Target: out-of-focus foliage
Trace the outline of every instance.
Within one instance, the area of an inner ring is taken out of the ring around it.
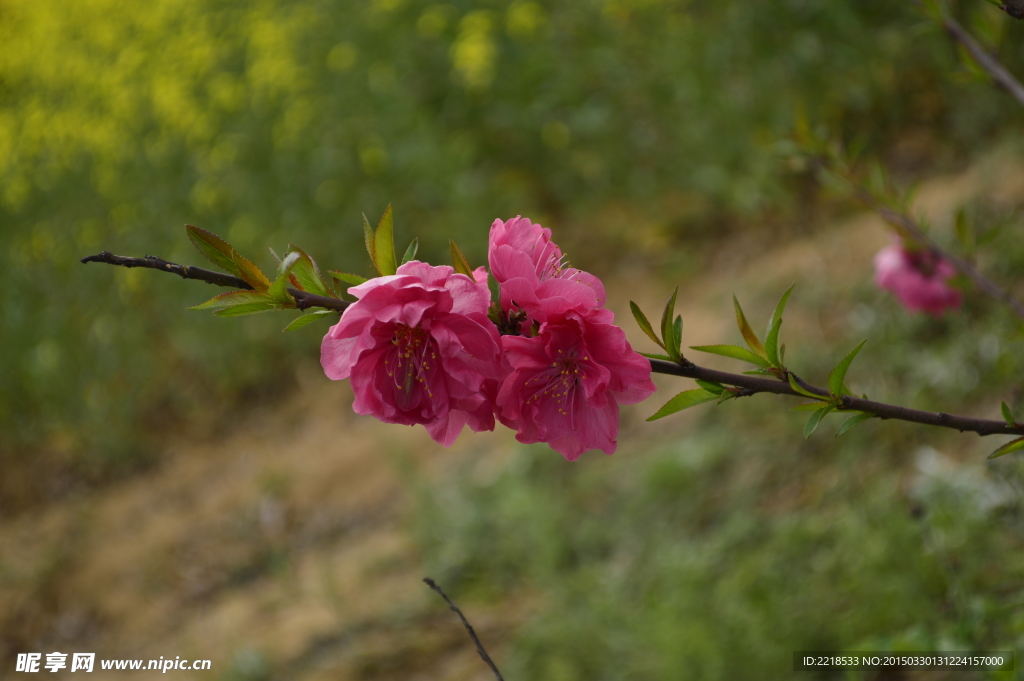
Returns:
[[[850,135],[864,132],[876,146],[907,127],[925,131],[940,149],[960,148],[998,129],[999,94],[984,84],[944,84],[956,61],[945,37],[922,24],[907,3],[866,0],[729,3],[694,0],[505,1],[433,3],[408,0],[332,3],[316,0],[161,0],[128,4],[106,0],[1,0],[0,15],[0,261],[4,274],[0,328],[0,430],[6,445],[56,451],[104,466],[134,453],[133,427],[156,422],[208,419],[214,405],[244,397],[256,382],[287,381],[294,358],[314,351],[313,331],[281,336],[282,318],[221,320],[182,311],[212,292],[150,272],[78,265],[77,258],[104,249],[133,256],[148,253],[187,263],[201,262],[180,228],[186,221],[221,234],[249,258],[267,265],[264,247],[296,242],[326,267],[368,274],[360,249],[359,212],[375,216],[393,201],[399,240],[419,235],[425,259],[445,260],[445,238],[456,237],[472,263],[482,262],[485,230],[494,218],[526,213],[584,234],[587,217],[618,201],[654,217],[672,233],[711,223],[712,216],[746,214],[786,205],[786,177],[776,166],[777,141],[786,135],[796,110]]]
[[[1014,455],[988,462],[984,458],[994,443],[936,429],[872,420],[836,440],[832,437],[844,417],[830,415],[808,441],[801,438],[802,413],[786,414],[778,397],[758,396],[741,401],[694,407],[701,419],[674,440],[643,446],[638,435],[613,458],[591,455],[572,465],[542,447],[522,448],[500,466],[485,458],[469,463],[461,478],[425,491],[415,519],[430,572],[458,596],[535,602],[537,610],[503,661],[503,673],[512,678],[612,680],[806,678],[807,672],[790,672],[796,650],[1019,650],[1024,643],[1024,563],[1017,548],[1024,537],[1024,468]],[[795,290],[790,306],[832,320],[835,334],[871,337],[846,377],[852,389],[872,397],[962,413],[1018,388],[1024,355],[1017,318],[991,301],[971,299],[958,321],[906,315],[891,297],[865,283],[838,299],[836,289]],[[820,386],[842,351],[801,342],[789,331],[787,364]],[[1019,669],[962,678],[1022,679]],[[1001,250],[1019,259],[1023,250],[1007,239]],[[761,307],[770,311],[774,292],[764,292]],[[876,678],[867,672],[833,678]]]

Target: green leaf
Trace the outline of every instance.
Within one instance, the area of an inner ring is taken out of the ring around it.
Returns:
[[[720,395],[725,389],[723,385],[713,382],[704,381],[696,378],[696,383],[704,389],[717,395]]]
[[[855,426],[874,417],[874,414],[864,413],[858,413],[847,419],[840,427],[835,436],[837,438],[839,437]]]
[[[765,348],[767,357],[770,363],[774,366],[781,369],[782,365],[778,350],[778,342],[782,318],[774,320],[766,336],[765,343]]]
[[[375,239],[374,231],[365,214],[362,215],[363,221],[364,243],[373,265],[376,270],[381,273],[380,268],[377,261]]]
[[[799,394],[816,399],[821,400],[822,396],[809,392],[797,383],[792,373],[788,374],[788,381],[791,388]]]
[[[413,238],[406,250],[403,256],[401,264],[404,264],[415,259],[418,249],[418,238]]]
[[[328,271],[332,276],[337,279],[354,286],[364,283],[369,280],[368,279],[359,275],[347,273],[343,273],[338,271]]]
[[[642,331],[652,340],[658,345],[664,348],[664,343],[658,337],[648,319],[635,302],[630,301],[630,308],[634,317]]]
[[[453,240],[449,238],[451,257],[452,255],[453,265],[456,272],[464,274],[474,279],[473,271],[461,250]]]
[[[294,305],[294,300],[287,291],[287,284],[289,283],[291,271],[300,258],[299,253],[293,252],[287,254],[284,260],[279,263],[278,274],[266,294],[275,301],[288,306]]]
[[[268,303],[273,304],[274,302],[267,294],[254,291],[242,290],[238,290],[220,294],[201,304],[187,308],[190,310],[199,310],[228,308],[246,304],[261,303]]]
[[[1001,403],[1001,408],[1003,416],[1008,425],[1012,427],[1018,426],[1013,414],[1009,406],[1003,400]]]
[[[256,265],[244,257],[236,251],[232,251],[232,259],[238,270],[238,275],[255,290],[263,292],[268,290],[271,283],[268,279]]]
[[[488,280],[487,280],[489,292],[491,296],[491,299],[496,305],[500,298],[500,286],[496,279],[488,272]]]
[[[776,323],[781,321],[787,304],[795,285],[795,282],[783,294],[778,303],[768,324],[769,331]]]
[[[846,373],[853,360],[866,342],[866,338],[854,348],[830,373],[828,382],[831,393],[836,396],[842,395]]]
[[[388,204],[374,234],[374,253],[378,270],[383,275],[395,275],[397,268],[393,236],[393,214],[392,205]]]
[[[289,244],[289,253],[299,253],[299,258],[291,271],[297,280],[302,290],[318,295],[331,297],[335,297],[334,293],[325,281],[314,260],[300,248],[294,245]]]
[[[674,307],[676,302],[678,291],[678,286],[676,286],[670,298],[666,304],[661,321],[661,330],[663,341],[663,345],[670,356],[674,359],[678,359],[676,350],[680,345],[672,338],[674,331],[672,324],[674,313]]]
[[[646,420],[653,421],[700,404],[718,399],[718,395],[703,389],[695,389],[682,392],[672,398],[660,409],[653,415]]]
[[[779,354],[778,341],[784,312],[790,296],[795,286],[795,282],[787,289],[781,297],[773,313],[766,333],[765,346],[766,354],[772,365],[779,368],[783,368],[783,354]]]
[[[987,457],[990,459],[996,458],[1019,450],[1024,449],[1024,437],[1015,439],[997,449]]]
[[[266,302],[262,303],[251,303],[218,310],[213,313],[217,316],[230,317],[241,316],[278,309],[283,309],[272,302]]]
[[[683,326],[682,316],[677,316],[673,325],[674,354],[679,357],[682,358],[681,347],[681,342]]]
[[[770,366],[769,362],[765,359],[742,347],[731,345],[711,345],[707,346],[691,346],[691,349],[712,354],[715,354],[749,362],[766,368]]]
[[[815,431],[824,416],[835,408],[831,405],[825,405],[813,413],[812,413],[804,427],[804,434],[805,438],[809,438],[811,434]]]
[[[336,312],[329,310],[319,310],[301,315],[288,324],[282,331],[293,331],[301,328],[323,317],[331,315],[337,315]]]
[[[657,359],[667,361],[674,361],[672,358],[664,354],[640,352],[641,355],[650,359]]]
[[[749,325],[735,295],[733,297],[736,316],[738,326],[747,344],[751,351],[767,360],[767,355],[763,346],[758,338]]]
[[[801,403],[789,409],[790,411],[801,412],[816,411],[822,408],[824,403],[819,400]]]
[[[229,273],[241,277],[241,273],[233,260],[234,249],[225,241],[211,232],[191,225],[185,225],[186,231],[190,240],[201,253],[216,266]]]

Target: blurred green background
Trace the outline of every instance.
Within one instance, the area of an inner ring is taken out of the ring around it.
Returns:
[[[78,264],[79,258],[102,250],[203,265],[181,228],[186,222],[217,232],[258,265],[270,266],[266,248],[297,243],[327,268],[369,274],[360,231],[361,211],[373,220],[393,202],[400,247],[417,235],[421,258],[442,263],[452,236],[474,264],[483,262],[490,221],[523,214],[552,227],[575,263],[619,283],[638,277],[659,290],[716,277],[712,256],[743,258],[831,228],[855,207],[845,198],[823,192],[811,171],[791,160],[790,132],[798,115],[844,140],[857,140],[902,183],[968,168],[993,149],[1018,154],[1024,110],[960,62],[948,38],[906,2],[875,0],[715,2],[709,0],[421,1],[158,0],[129,4],[108,0],[0,0],[0,301],[0,512],[10,517],[144,471],[161,460],[152,432],[217,437],[248,410],[282,400],[298,387],[293,366],[317,354],[317,327],[282,335],[285,314],[226,320],[184,309],[214,294],[211,288],[146,271]],[[412,526],[425,561],[462,593],[496,600],[529,582],[546,594],[549,612],[529,620],[511,646],[510,679],[759,678],[766,668],[786,670],[792,649],[890,646],[1014,648],[1024,635],[1024,569],[1019,478],[1014,461],[982,466],[982,449],[961,449],[971,475],[932,475],[911,490],[906,468],[952,440],[913,427],[862,428],[844,440],[802,443],[799,426],[764,399],[712,410],[625,464],[568,467],[546,448],[525,448],[487,485],[470,475],[423,489]],[[800,283],[800,303],[845,342],[862,331],[872,339],[858,363],[887,378],[875,391],[916,406],[954,411],[995,399],[1012,400],[1022,361],[1019,325],[998,306],[970,295],[966,310],[941,321],[908,316],[861,277],[832,287]],[[979,200],[969,206],[987,271],[1011,286],[1024,265],[1019,202]],[[1017,73],[1024,73],[1024,28],[981,0],[956,4],[957,15]],[[803,347],[808,373],[825,372],[840,350]],[[789,498],[794,480],[834,479],[828,491]],[[783,288],[757,292],[753,307],[766,313]]]

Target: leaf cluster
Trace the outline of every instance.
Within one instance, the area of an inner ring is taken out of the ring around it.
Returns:
[[[296,301],[289,289],[307,292],[320,296],[340,299],[340,293],[321,273],[315,261],[300,248],[292,244],[282,260],[274,251],[270,251],[278,267],[273,282],[253,263],[240,254],[227,242],[212,232],[187,224],[186,232],[193,245],[216,266],[246,282],[252,290],[238,290],[220,294],[201,304],[188,308],[194,310],[213,309],[216,316],[233,317],[274,310],[297,309]],[[289,331],[301,328],[316,320],[335,313],[330,310],[317,310],[306,313],[292,321],[284,330]]]

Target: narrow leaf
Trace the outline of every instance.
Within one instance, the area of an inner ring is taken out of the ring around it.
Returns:
[[[765,343],[766,354],[769,361],[772,365],[781,369],[782,365],[778,350],[778,342],[782,318],[774,320],[766,336]]]
[[[267,294],[254,291],[241,290],[220,294],[201,304],[187,308],[190,310],[199,310],[228,308],[245,304],[258,303],[274,303]]]
[[[380,273],[380,268],[377,261],[374,232],[364,212],[362,216],[363,220],[364,243],[374,268]]]
[[[641,355],[650,359],[657,359],[667,361],[674,361],[672,358],[664,354],[640,352]]]
[[[294,300],[287,291],[287,285],[290,279],[292,269],[299,260],[299,253],[292,252],[287,254],[284,260],[279,263],[278,271],[279,273],[267,291],[267,295],[275,301],[290,307],[294,304]]]
[[[397,267],[393,236],[393,214],[392,205],[388,204],[382,216],[374,233],[374,253],[376,257],[376,263],[381,274],[386,276],[395,274]]]
[[[665,346],[654,331],[648,319],[635,302],[630,301],[630,308],[638,325],[647,336],[658,345],[664,348]]]
[[[1011,409],[1003,400],[1001,406],[1002,414],[1005,420],[1010,427],[1015,427],[1017,424]]]
[[[731,345],[711,345],[707,346],[691,346],[691,349],[712,354],[715,354],[749,362],[766,368],[770,366],[769,362],[765,359],[742,347]]]
[[[832,405],[827,405],[812,413],[804,427],[804,434],[805,438],[809,438],[819,425],[823,417],[833,409]]]
[[[680,358],[682,357],[681,348],[681,344],[683,324],[682,318],[681,316],[677,316],[673,325],[673,336],[674,350],[673,354]]]
[[[791,372],[788,376],[788,381],[791,388],[799,394],[816,399],[822,399],[822,396],[809,392],[798,384]]]
[[[672,398],[660,409],[653,415],[646,420],[651,421],[656,420],[696,405],[718,399],[718,395],[703,389],[696,389],[682,392]]]
[[[819,400],[815,401],[805,402],[790,408],[790,411],[803,412],[816,411],[822,408],[823,402]]]
[[[829,379],[829,388],[833,395],[838,396],[843,394],[843,390],[846,373],[853,360],[866,342],[867,338],[860,343],[830,372]]]
[[[241,316],[283,308],[271,302],[265,302],[261,303],[250,303],[214,311],[215,316],[230,317]]]
[[[232,257],[234,250],[227,242],[211,232],[191,225],[186,225],[186,231],[190,240],[205,257],[218,267],[227,272],[236,276],[242,276]]]
[[[418,238],[413,238],[406,250],[404,254],[402,259],[401,264],[404,264],[415,259],[416,255],[418,251]]]
[[[280,268],[282,264],[282,260],[281,259],[271,246],[267,248],[276,266]]]
[[[300,248],[290,243],[290,253],[296,253],[300,256],[292,271],[302,290],[318,295],[334,297],[334,292],[326,283],[314,260]]]
[[[1024,437],[1020,437],[998,448],[991,454],[987,457],[990,459],[996,458],[1019,450],[1024,449]]]
[[[232,251],[232,259],[238,270],[238,275],[257,291],[266,292],[269,288],[271,283],[268,279],[257,266],[236,251]]]
[[[329,310],[319,310],[301,315],[288,324],[282,331],[293,331],[301,328],[323,317],[337,314],[336,312]]]
[[[867,413],[858,413],[847,419],[840,427],[835,436],[837,438],[844,434],[857,425],[873,417],[874,415]]]
[[[455,271],[466,275],[473,279],[474,277],[472,270],[467,260],[461,250],[453,240],[449,239],[451,254]]]
[[[705,381],[696,378],[696,383],[704,389],[717,395],[720,395],[725,389],[723,385],[717,383]]]
[[[671,296],[666,304],[661,321],[661,329],[662,337],[664,342],[663,347],[665,347],[669,355],[675,357],[673,350],[679,346],[672,340],[673,331],[672,322],[674,315],[674,307],[676,302],[678,291],[678,286],[676,286]]]
[[[756,354],[768,360],[764,347],[748,323],[735,295],[733,297],[736,316],[738,326],[749,348]]]
[[[347,273],[343,273],[338,271],[328,271],[335,278],[351,285],[358,285],[366,282],[368,279],[359,275]]]
[[[791,294],[795,286],[795,282],[786,290],[780,299],[774,311],[769,324],[769,330],[777,322],[782,320],[785,309]]]

